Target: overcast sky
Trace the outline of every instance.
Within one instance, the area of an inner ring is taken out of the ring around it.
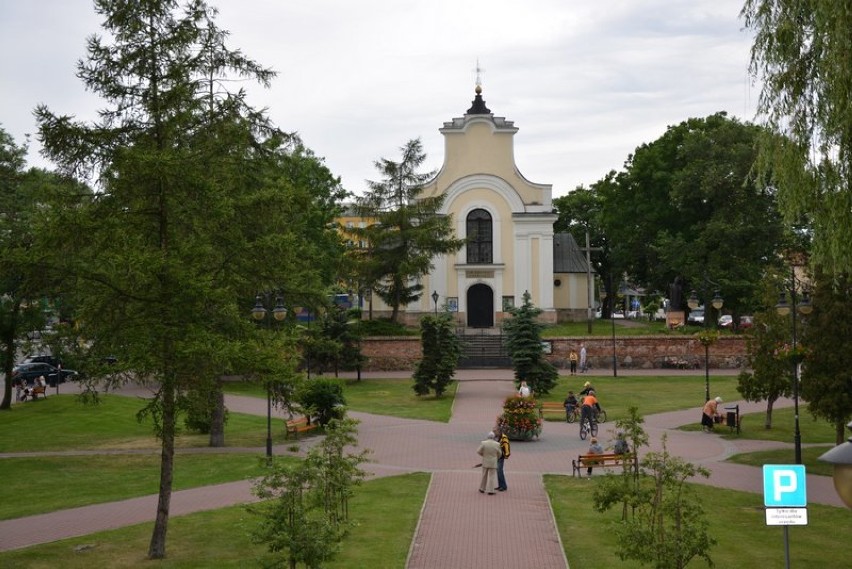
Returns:
[[[738,15],[744,0],[509,0],[209,0],[219,9],[218,26],[231,32],[230,45],[279,73],[270,90],[246,83],[253,105],[267,107],[272,120],[284,130],[297,132],[350,191],[362,192],[365,179],[380,179],[372,163],[379,157],[398,158],[398,148],[411,138],[421,137],[428,156],[427,169],[439,169],[443,160],[442,123],[463,115],[473,99],[476,61],[482,68],[483,96],[491,112],[515,122],[515,161],[527,180],[552,185],[554,198],[595,182],[612,169],[619,170],[636,147],[659,138],[671,124],[721,111],[753,121],[759,90],[747,75],[751,38]],[[0,0],[0,124],[20,145],[32,133],[30,165],[50,167],[39,155],[32,109],[43,102],[55,113],[91,120],[104,103],[85,91],[76,75],[76,61],[85,57],[85,37],[102,32],[91,0]]]

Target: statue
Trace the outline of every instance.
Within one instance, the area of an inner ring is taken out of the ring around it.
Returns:
[[[670,310],[679,311],[684,310],[683,301],[683,282],[681,277],[677,276],[670,287]]]

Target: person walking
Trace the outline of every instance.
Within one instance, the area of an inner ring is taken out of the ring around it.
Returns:
[[[531,394],[531,390],[526,381],[521,381],[521,383],[519,389],[519,396],[524,397],[529,397]]]
[[[495,439],[495,434],[493,431],[488,433],[486,440],[482,441],[476,453],[482,458],[481,469],[482,467],[482,474],[479,492],[494,495],[497,477],[498,460],[502,453],[500,445]]]
[[[501,450],[501,455],[498,460],[497,473],[497,491],[507,491],[507,485],[504,472],[504,465],[505,461],[511,454],[510,442],[506,434],[501,430],[497,430],[498,440]]]
[[[588,370],[587,359],[587,350],[584,343],[581,346],[579,356],[579,363],[580,373],[584,373]]]

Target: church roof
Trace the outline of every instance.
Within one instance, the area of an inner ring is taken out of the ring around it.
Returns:
[[[476,94],[471,107],[465,113],[469,115],[476,114],[491,114],[491,112],[486,106],[481,94],[482,90],[481,86],[477,85],[475,89]]]
[[[573,236],[569,233],[555,233],[553,239],[554,246],[553,250],[554,260],[553,258],[554,273],[587,273],[588,267],[585,257],[580,249]]]

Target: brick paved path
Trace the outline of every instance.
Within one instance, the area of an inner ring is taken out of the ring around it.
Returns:
[[[475,451],[499,414],[503,397],[514,392],[510,370],[467,370],[459,372],[460,384],[450,424],[351,413],[362,422],[359,428],[359,444],[374,451],[365,469],[377,477],[421,470],[434,473],[409,556],[408,569],[460,569],[529,567],[566,569],[567,565],[540,477],[545,473],[571,474],[571,459],[588,446],[577,435],[577,425],[548,422],[539,441],[513,443],[511,458],[505,463],[509,491],[492,496],[478,493],[479,469],[471,468],[480,461]],[[761,469],[721,462],[733,453],[792,445],[757,441],[726,441],[712,434],[679,432],[670,428],[697,421],[698,409],[648,416],[645,425],[656,449],[661,435],[667,432],[669,452],[710,468],[711,479],[698,482],[762,494]],[[102,504],[13,520],[0,521],[0,550],[8,550],[153,520],[156,510],[156,496],[148,496],[114,503]],[[173,493],[171,514],[178,515],[252,501],[251,482],[242,481]],[[808,476],[808,501],[843,507],[828,477]],[[227,407],[233,411],[266,415],[266,402],[255,398],[227,397]],[[764,409],[761,405],[740,402],[741,414]],[[602,425],[600,438],[610,440],[613,423]],[[511,539],[506,539],[507,521],[519,520],[511,526]],[[620,375],[641,375],[639,371],[619,370]],[[274,452],[284,454],[286,445],[280,445]],[[224,449],[211,449],[197,452],[220,452]],[[382,375],[398,378],[399,372]],[[228,449],[234,452],[244,452],[248,449]],[[145,395],[138,389],[129,394]],[[651,370],[657,376],[664,370]]]

